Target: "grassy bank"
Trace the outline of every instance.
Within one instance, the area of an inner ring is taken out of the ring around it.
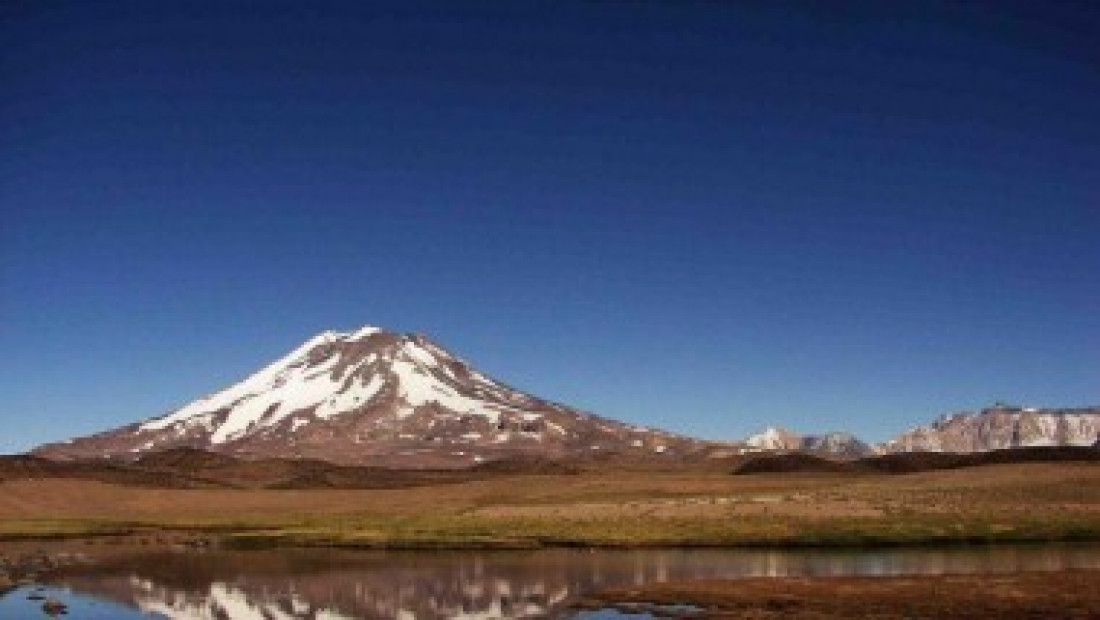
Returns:
[[[614,608],[629,612],[661,611],[671,609],[690,609],[693,613],[676,616],[715,618],[751,618],[759,620],[803,618],[825,620],[873,617],[880,620],[962,618],[979,619],[1030,618],[1091,619],[1100,617],[1100,593],[1095,586],[1100,578],[1099,571],[1062,571],[1053,573],[1025,573],[1006,575],[974,575],[850,578],[813,578],[710,580],[656,583],[638,587],[610,589],[597,594],[580,603],[582,607],[593,609]]]
[[[308,524],[297,527],[244,531],[226,535],[225,543],[237,547],[277,545],[363,547],[479,547],[524,548],[551,546],[631,547],[654,546],[820,547],[950,544],[973,544],[1054,541],[1100,541],[1100,522],[1073,519],[1007,523],[975,520],[925,519],[903,521],[882,519],[839,519],[807,521],[754,518],[733,520],[691,518],[551,520],[455,517],[392,520],[383,518],[357,520],[336,524]]]
[[[0,521],[0,541],[71,539],[122,536],[130,535],[145,528],[140,524],[131,524],[108,521],[72,519],[19,519]]]
[[[376,548],[481,548],[522,549],[561,546],[621,547],[838,547],[967,544],[1074,541],[1100,541],[1100,522],[1094,519],[1069,518],[1015,521],[918,517],[907,519],[871,518],[836,518],[824,520],[770,519],[755,517],[736,519],[687,518],[603,519],[492,518],[469,516],[398,518],[387,516],[361,516],[328,519],[308,518],[282,523],[266,520],[227,522],[173,520],[120,523],[73,520],[0,522],[0,540],[131,537],[161,540],[166,533],[208,537],[235,549],[287,546],[318,546]]]

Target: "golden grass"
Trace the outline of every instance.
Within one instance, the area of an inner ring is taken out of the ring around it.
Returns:
[[[375,546],[700,545],[822,545],[1100,539],[1100,465],[1067,463],[1003,465],[905,475],[791,474],[736,476],[713,472],[606,471],[563,476],[515,476],[428,487],[387,490],[180,490],[127,487],[77,480],[10,481],[0,484],[0,537],[95,534],[150,529],[201,530],[226,534],[229,543],[244,545],[281,544]]]

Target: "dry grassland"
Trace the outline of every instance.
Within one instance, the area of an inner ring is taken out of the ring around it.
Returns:
[[[999,465],[903,475],[794,473],[736,476],[714,471],[611,471],[564,475],[508,476],[462,483],[389,490],[190,490],[129,487],[86,481],[53,479],[0,482],[0,537],[158,529],[215,530],[230,534],[229,541],[243,544],[425,545],[674,544],[843,544],[1010,540],[1100,539],[1100,465],[1093,463]]]

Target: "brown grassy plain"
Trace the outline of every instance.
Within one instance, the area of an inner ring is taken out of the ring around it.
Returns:
[[[359,490],[156,489],[68,479],[10,480],[0,483],[0,538],[167,529],[218,532],[240,544],[327,544],[357,546],[458,546],[617,545],[890,544],[963,541],[1100,539],[1100,463],[1048,463],[1000,465],[907,474],[794,473],[735,476],[717,470],[590,470],[576,475],[520,475],[399,489]]]

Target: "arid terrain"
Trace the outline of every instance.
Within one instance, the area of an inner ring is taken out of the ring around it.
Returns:
[[[36,470],[0,477],[0,535],[7,538],[186,531],[220,535],[227,544],[254,545],[272,544],[366,546],[723,545],[824,545],[1100,539],[1100,462],[1094,461],[1006,463],[897,474],[863,469],[736,474],[747,465],[719,462],[660,469],[621,463],[588,463],[572,468],[537,462],[459,472],[374,473],[375,488],[293,488],[157,488],[144,479],[129,485],[115,479]]]
[[[969,544],[1100,540],[1100,461],[1090,460],[976,464],[936,457],[891,456],[874,467],[792,455],[678,464],[675,468],[630,461],[585,462],[567,466],[534,460],[493,464],[467,471],[392,471],[367,468],[339,469],[281,462],[238,462],[192,453],[164,454],[142,466],[59,466],[32,460],[8,461],[0,480],[0,556],[8,558],[0,589],[66,572],[65,562],[84,557],[96,564],[133,561],[134,554],[166,550],[243,549],[282,547],[528,549],[543,547],[798,547]],[[683,604],[671,613],[736,618],[1094,618],[1098,611],[1094,572],[1041,573],[868,578],[791,578],[691,581],[656,579],[646,585],[585,594],[590,608]],[[286,476],[302,482],[300,467],[315,473],[314,487],[276,488]],[[332,488],[334,471],[358,488]]]

